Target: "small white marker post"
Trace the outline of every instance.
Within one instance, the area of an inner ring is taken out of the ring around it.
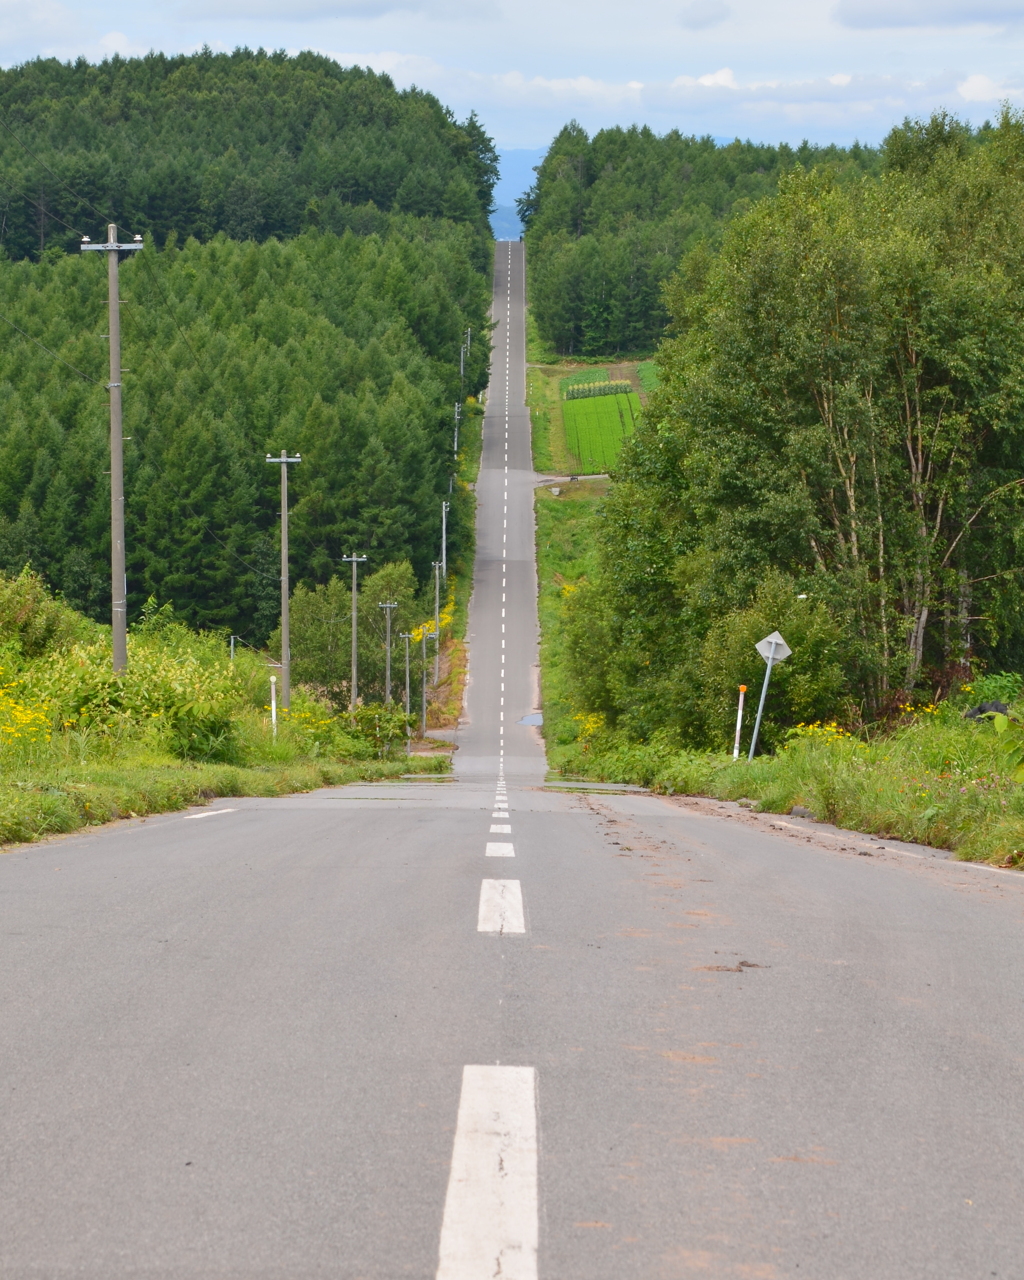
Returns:
[[[748,756],[748,762],[753,760],[759,734],[770,676],[773,665],[786,659],[792,651],[779,632],[775,631],[757,643],[756,648],[767,663],[767,667]]]
[[[276,738],[277,728],[277,679],[276,675],[270,675],[271,695],[271,711],[272,729],[273,737]]]
[[[739,698],[735,732],[733,759],[737,760],[739,756],[743,712],[745,697],[747,686],[741,684],[739,687]]]

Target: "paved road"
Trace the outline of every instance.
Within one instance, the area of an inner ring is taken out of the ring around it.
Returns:
[[[535,625],[529,462],[522,399],[522,265],[520,245],[498,245],[495,367],[488,407],[470,688],[456,779],[352,787],[285,799],[234,801],[15,851],[0,858],[2,903],[0,1276],[45,1277],[390,1280],[654,1280],[660,1276],[866,1280],[1024,1276],[1024,881],[1013,875],[888,852],[863,858],[644,795],[564,793],[545,787],[538,736],[518,721],[532,710]],[[505,387],[508,391],[508,515],[505,498]]]

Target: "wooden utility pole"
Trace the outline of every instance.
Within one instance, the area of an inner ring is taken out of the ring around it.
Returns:
[[[377,605],[386,612],[386,652],[385,699],[386,704],[390,704],[392,700],[391,695],[391,647],[392,613],[394,609],[398,607],[398,602],[382,602]]]
[[[289,571],[288,516],[288,465],[301,463],[301,455],[289,456],[284,448],[278,456],[266,454],[266,462],[280,465],[281,469],[281,679],[280,702],[283,710],[290,710],[290,594]]]
[[[118,265],[121,257],[143,248],[142,237],[137,235],[131,243],[117,243],[117,226],[108,223],[106,244],[93,244],[84,237],[80,251],[101,251],[107,253],[108,278],[109,381],[107,385],[110,398],[111,564],[113,667],[115,674],[121,674],[127,667],[127,637],[126,566],[124,530],[123,454],[119,296]]]
[[[342,562],[350,562],[352,566],[351,611],[351,667],[350,712],[354,718],[357,704],[358,657],[357,640],[357,565],[367,559],[366,555],[360,556],[353,553],[341,558]]]

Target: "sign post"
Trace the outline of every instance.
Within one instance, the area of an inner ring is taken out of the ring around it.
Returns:
[[[773,665],[784,660],[791,655],[792,651],[779,632],[775,631],[763,639],[755,646],[767,665],[748,757],[748,762],[753,759],[757,744],[770,677]]]

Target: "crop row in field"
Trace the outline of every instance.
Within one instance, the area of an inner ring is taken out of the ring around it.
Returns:
[[[563,399],[568,400],[584,399],[617,394],[628,394],[632,389],[632,384],[627,380],[614,380],[572,385],[565,388]]]
[[[564,398],[566,394],[567,388],[593,383],[601,383],[609,381],[609,374],[607,368],[597,367],[586,369],[576,370],[559,380],[559,394]]]
[[[562,408],[566,439],[569,449],[579,461],[582,472],[603,473],[609,471],[617,461],[623,440],[633,432],[641,411],[640,399],[635,392],[562,402]]]

